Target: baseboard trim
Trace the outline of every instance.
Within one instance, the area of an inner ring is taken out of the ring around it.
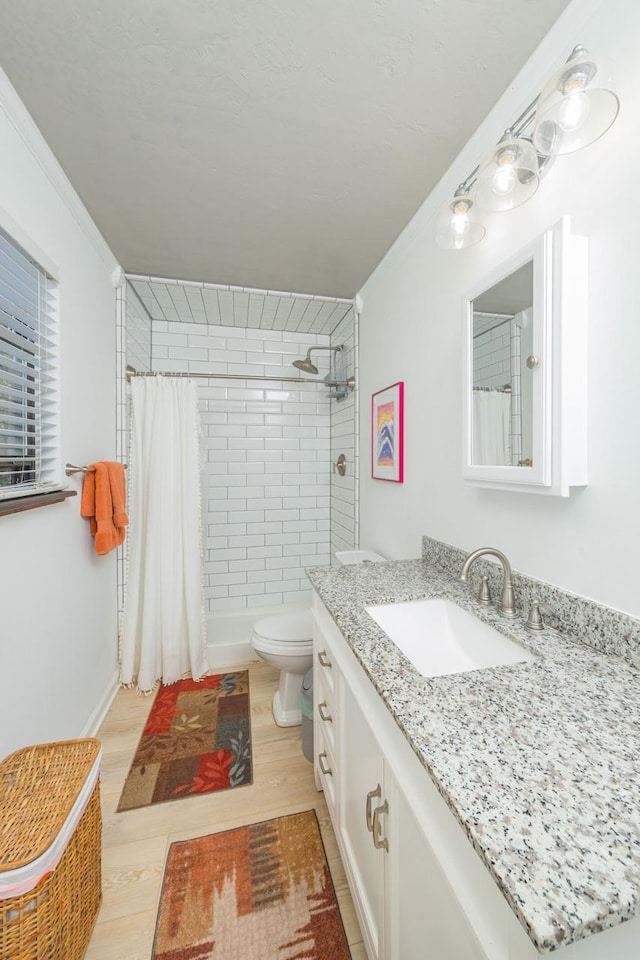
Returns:
[[[95,737],[97,734],[114,700],[119,688],[119,671],[116,671],[112,677],[104,693],[85,726],[81,736],[86,737]]]

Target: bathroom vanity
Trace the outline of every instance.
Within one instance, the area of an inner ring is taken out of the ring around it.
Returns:
[[[640,675],[633,666],[548,630],[538,636],[525,633],[522,622],[508,623],[475,601],[468,587],[420,560],[339,569],[318,567],[307,571],[314,588],[314,748],[316,783],[324,791],[370,960],[530,960],[552,951],[564,960],[636,960],[640,949],[640,809]],[[366,611],[366,606],[444,597],[526,647],[531,659],[507,665],[429,678],[421,675]]]

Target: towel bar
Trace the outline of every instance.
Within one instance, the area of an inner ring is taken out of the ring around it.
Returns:
[[[94,468],[89,466],[77,466],[70,463],[65,463],[65,472],[66,476],[70,476],[79,473],[84,473],[95,472]],[[128,465],[123,464],[124,469],[126,469]]]

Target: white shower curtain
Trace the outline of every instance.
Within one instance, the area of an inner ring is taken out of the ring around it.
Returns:
[[[473,390],[473,463],[481,465],[511,465],[510,438],[511,393],[495,390]]]
[[[190,380],[157,376],[132,379],[132,421],[129,462],[131,488],[128,577],[121,638],[121,684],[136,685],[143,693],[152,690],[159,679],[168,685],[188,674],[197,680],[207,672],[202,574],[199,438],[196,387]]]

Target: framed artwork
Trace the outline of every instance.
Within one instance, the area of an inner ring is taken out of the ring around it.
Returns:
[[[372,399],[371,433],[372,455],[372,478],[401,483],[403,482],[404,385],[401,381],[373,394]]]

